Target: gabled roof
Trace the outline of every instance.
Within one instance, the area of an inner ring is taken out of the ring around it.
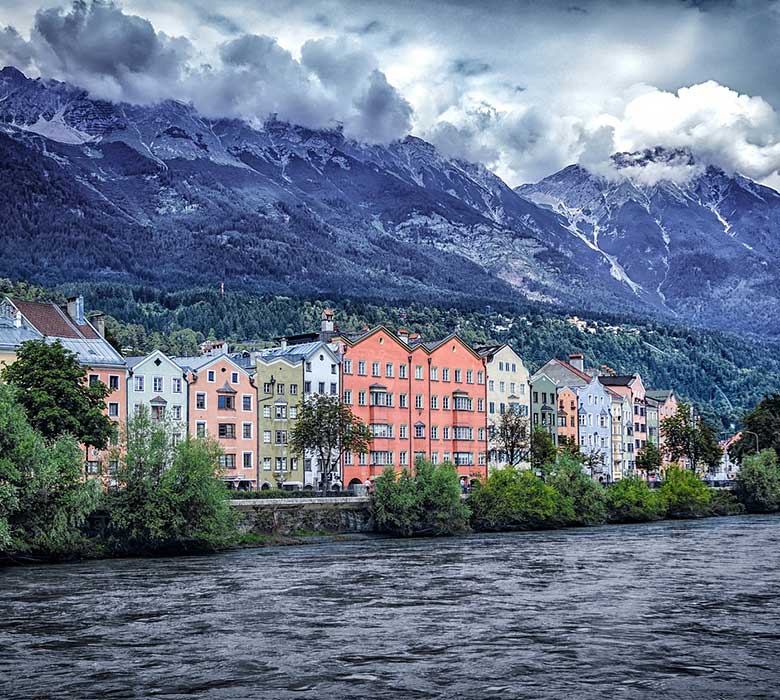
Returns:
[[[540,369],[534,376],[535,377],[541,373],[548,377],[553,383],[560,387],[566,385],[574,387],[590,383],[592,378],[588,375],[566,362],[558,359],[554,358],[543,365]]]
[[[148,354],[141,356],[137,356],[125,357],[125,361],[130,369],[135,369],[140,365],[147,361],[151,361],[155,358],[160,358],[162,361],[167,362],[175,366],[178,366],[176,362],[159,350],[155,350]]]
[[[169,358],[176,364],[183,369],[195,372],[199,372],[206,368],[210,365],[220,360],[224,360],[245,374],[249,374],[246,368],[237,363],[230,355],[224,353],[216,355],[190,356],[188,357],[175,357]]]
[[[675,390],[671,389],[664,389],[660,390],[646,390],[646,396],[662,403],[663,403],[672,398],[676,398]]]
[[[616,375],[614,376],[600,376],[599,381],[606,386],[630,386],[635,379],[637,375]]]
[[[344,341],[346,345],[353,346],[367,339],[378,332],[384,332],[393,340],[403,348],[410,352],[420,349],[430,354],[449,341],[456,340],[468,351],[476,357],[483,358],[479,353],[456,332],[452,332],[440,340],[424,341],[418,338],[410,341],[405,341],[396,333],[383,325],[379,325],[358,334],[342,334],[334,336],[334,340],[340,339]]]

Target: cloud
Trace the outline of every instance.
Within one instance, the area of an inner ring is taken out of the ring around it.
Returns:
[[[34,51],[31,45],[25,40],[21,36],[17,30],[11,26],[0,29],[0,63],[17,67],[21,70],[27,70],[32,64],[34,56]]]

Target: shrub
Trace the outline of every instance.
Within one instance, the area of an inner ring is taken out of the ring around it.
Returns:
[[[447,463],[437,466],[425,461],[417,462],[414,475],[405,470],[397,479],[393,468],[389,468],[376,480],[372,500],[372,507],[376,528],[380,531],[407,537],[418,535],[451,535],[468,530],[469,509],[462,501],[458,475],[454,467]]]
[[[666,472],[659,492],[669,517],[674,518],[696,518],[708,515],[712,490],[693,472],[674,467],[670,467]]]
[[[725,516],[738,515],[745,512],[745,507],[739,500],[733,492],[726,490],[718,490],[712,489],[709,507],[709,514],[713,516]]]
[[[573,510],[570,503],[565,501],[558,492],[530,471],[518,471],[512,467],[506,467],[491,473],[486,482],[475,489],[469,499],[469,505],[472,510],[472,524],[475,529],[485,531],[494,531],[539,529],[557,525],[573,516]]]
[[[606,517],[605,492],[603,487],[592,479],[583,469],[582,463],[572,456],[562,454],[557,463],[549,470],[546,483],[555,489],[561,497],[562,510],[559,514],[563,525],[587,526],[605,523]]]
[[[744,458],[736,480],[736,495],[744,505],[748,512],[759,513],[768,513],[780,510],[780,467],[775,449],[767,449],[756,455],[752,455]]]
[[[606,490],[606,504],[608,521],[614,523],[629,523],[646,522],[661,519],[665,514],[665,509],[658,492],[650,489],[647,483],[640,477],[627,477],[608,486]]]

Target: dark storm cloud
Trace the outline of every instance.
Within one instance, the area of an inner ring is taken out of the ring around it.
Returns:
[[[488,72],[491,70],[490,64],[475,59],[463,58],[454,61],[452,65],[452,71],[457,74],[468,77],[478,76]]]
[[[21,37],[19,33],[14,27],[8,26],[0,30],[0,64],[14,66],[22,70],[27,69],[31,64],[34,57],[34,51],[31,45]]]

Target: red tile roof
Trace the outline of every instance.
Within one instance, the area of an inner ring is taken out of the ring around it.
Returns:
[[[23,301],[12,298],[12,302],[30,324],[44,336],[66,338],[82,338],[95,339],[99,337],[92,327],[87,323],[79,325],[62,309],[55,304]]]

